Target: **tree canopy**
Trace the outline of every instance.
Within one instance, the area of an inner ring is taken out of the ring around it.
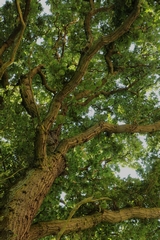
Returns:
[[[160,154],[159,150],[160,118],[160,7],[159,1],[149,0],[82,0],[78,1],[70,0],[45,0],[46,7],[50,9],[46,14],[43,1],[24,0],[7,1],[0,9],[0,136],[1,143],[0,153],[0,239],[18,240],[23,239],[57,239],[93,239],[112,240],[121,239],[132,240],[143,239],[158,240],[160,236]],[[120,175],[121,166],[134,169],[137,174],[136,179],[129,175],[123,179]]]

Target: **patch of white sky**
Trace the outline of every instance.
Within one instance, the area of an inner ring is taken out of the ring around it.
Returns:
[[[131,43],[129,50],[131,52],[133,52],[135,47],[135,44],[133,43]]]
[[[0,3],[0,7],[2,7],[5,3],[6,1],[5,0],[1,0]]]
[[[117,174],[122,178],[127,178],[129,175],[134,178],[139,178],[139,177],[134,169],[127,167],[120,167],[120,172]],[[42,5],[43,9],[43,13],[50,14],[51,14],[50,10],[50,6],[46,5],[46,1],[45,0],[41,0],[40,2]],[[88,115],[89,114],[90,117],[93,117],[94,115],[94,110],[91,106],[89,109]],[[0,0],[0,7],[1,7],[5,4],[6,0]],[[134,44],[131,44],[130,51],[133,51],[135,46]],[[40,39],[39,40],[40,42]]]
[[[51,14],[50,7],[48,4],[47,6],[45,2],[47,2],[45,0],[41,0],[40,3],[41,3],[44,10],[44,13],[49,14]]]

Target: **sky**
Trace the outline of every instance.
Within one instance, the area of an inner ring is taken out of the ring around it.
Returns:
[[[0,0],[0,7],[2,7],[6,1],[7,0]]]
[[[134,178],[138,178],[138,176],[135,170],[127,167],[120,167],[120,173],[118,174],[121,178],[125,178],[129,175]],[[42,3],[44,10],[46,13],[50,13],[49,8],[45,3],[45,0],[41,0],[40,2]],[[4,6],[2,5],[7,1],[5,0],[0,0],[0,7]]]

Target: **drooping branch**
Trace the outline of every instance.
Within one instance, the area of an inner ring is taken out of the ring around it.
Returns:
[[[112,42],[107,46],[105,47],[106,53],[104,57],[105,57],[105,60],[108,66],[108,73],[113,74],[115,74],[114,67],[112,60],[113,59],[111,59],[114,54],[119,54],[119,53],[116,49],[115,51],[115,47],[114,42]]]
[[[37,73],[38,73],[41,78],[42,82],[42,84],[46,89],[47,90],[50,92],[54,93],[55,94],[56,93],[56,89],[52,89],[52,88],[48,86],[45,75],[41,70],[41,68],[39,68]]]
[[[65,155],[69,149],[86,142],[92,139],[97,135],[102,132],[115,133],[132,133],[130,134],[137,133],[148,133],[158,131],[160,130],[160,121],[159,121],[152,124],[146,125],[125,124],[121,125],[112,124],[105,122],[101,122],[95,125],[88,129],[84,132],[77,135],[76,136],[62,141],[57,150],[60,154]]]
[[[86,216],[78,218],[74,218],[70,220],[66,227],[64,234],[67,234],[92,228],[93,227],[103,222],[114,223],[122,222],[133,218],[142,219],[156,219],[160,218],[160,208],[153,208],[147,209],[145,208],[135,207],[133,208],[128,208],[117,211],[104,210],[103,212],[94,214],[89,216]],[[41,237],[41,238],[48,235],[57,235],[57,234],[61,228],[62,229],[66,223],[67,220],[54,220],[56,221],[44,222],[40,222],[32,225],[30,229],[29,235],[29,239],[31,240],[35,240]]]

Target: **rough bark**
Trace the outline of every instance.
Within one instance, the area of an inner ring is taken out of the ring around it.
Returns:
[[[59,145],[57,151],[61,152],[64,156],[69,149],[88,141],[92,139],[97,135],[102,132],[115,133],[132,133],[130,134],[137,133],[149,133],[153,132],[158,131],[160,130],[160,121],[159,121],[152,124],[146,125],[126,124],[120,125],[112,124],[105,122],[101,122],[95,125],[88,129],[84,132],[76,136],[62,141]]]
[[[135,207],[133,208],[129,208],[123,209],[119,211],[114,211],[104,210],[104,212],[78,218],[74,218],[70,220],[67,224],[66,231],[65,229],[65,234],[73,233],[73,232],[85,230],[93,227],[97,225],[102,222],[115,223],[121,222],[132,218],[144,219],[159,218],[160,216],[160,208],[152,208],[148,209],[144,208]],[[30,230],[29,237],[30,240],[36,240],[41,237],[41,238],[46,236],[49,235],[57,235],[60,230],[66,224],[66,220],[57,220],[55,221],[45,222],[41,222],[37,224],[32,225]]]
[[[60,154],[48,159],[48,166],[42,169],[33,169],[27,172],[26,177],[13,187],[11,189],[8,197],[7,202],[1,214],[3,216],[0,228],[1,232],[0,233],[0,239],[5,239],[9,240],[13,239],[15,240],[28,239],[28,233],[33,219],[50,188],[56,177],[60,175],[64,171],[65,165],[64,161]]]

